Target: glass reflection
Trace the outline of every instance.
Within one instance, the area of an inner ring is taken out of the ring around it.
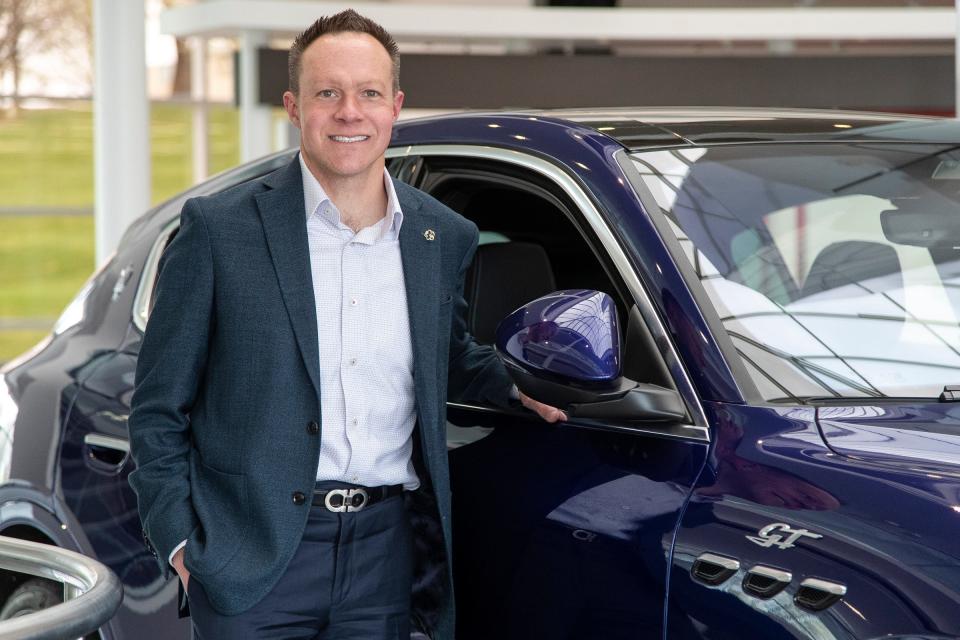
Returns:
[[[887,396],[937,397],[945,384],[960,380],[960,198],[954,167],[960,160],[956,147],[917,144],[728,146],[635,153],[632,157],[645,185],[653,194],[759,390],[767,400],[795,400],[812,397]]]

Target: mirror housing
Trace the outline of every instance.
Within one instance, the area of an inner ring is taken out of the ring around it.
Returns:
[[[496,351],[520,391],[536,400],[563,409],[572,417],[640,421],[685,419],[686,411],[680,395],[674,390],[650,384],[640,384],[621,375],[621,343],[615,304],[606,293],[583,289],[558,291],[534,300],[513,312],[502,321],[496,330]]]
[[[880,215],[883,233],[887,240],[897,244],[928,248],[944,246],[955,246],[960,243],[960,212],[953,208],[946,208],[937,203],[929,204],[905,200],[897,203],[899,209],[882,211]]]

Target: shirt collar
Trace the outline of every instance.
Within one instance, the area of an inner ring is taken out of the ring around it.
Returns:
[[[342,228],[347,228],[340,219],[340,213],[319,182],[306,165],[301,152],[297,154],[301,169],[304,197],[305,214],[308,221],[314,214],[319,214],[331,223]],[[400,207],[394,185],[389,173],[384,169],[384,184],[388,200],[384,219],[373,226],[380,228],[377,239],[393,240],[398,238],[403,219],[403,213]]]

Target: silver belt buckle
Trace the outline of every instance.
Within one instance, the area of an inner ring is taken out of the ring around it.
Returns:
[[[369,500],[369,495],[363,488],[356,488],[354,489],[342,489],[332,490],[327,492],[324,499],[325,507],[332,512],[354,512],[362,510]],[[331,502],[332,496],[342,496],[342,501],[340,506],[334,506]],[[353,504],[355,496],[360,496],[359,504],[355,505]]]

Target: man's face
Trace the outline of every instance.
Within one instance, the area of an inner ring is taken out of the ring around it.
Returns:
[[[393,92],[392,66],[389,54],[375,38],[364,33],[343,32],[322,36],[310,44],[302,54],[299,94],[284,93],[284,103],[290,119],[301,130],[301,147],[306,163],[320,180],[328,183],[350,178],[371,177],[371,172],[382,174],[384,152],[390,140],[393,122],[398,117],[403,100],[402,92]]]

